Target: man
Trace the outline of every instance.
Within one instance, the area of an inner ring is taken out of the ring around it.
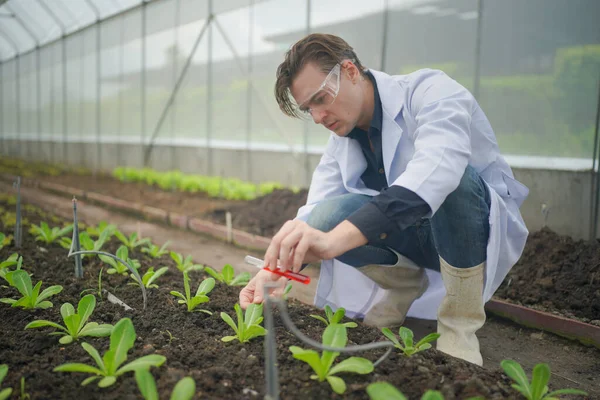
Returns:
[[[485,115],[470,92],[439,70],[423,69],[402,77],[364,68],[352,48],[342,39],[333,35],[313,34],[302,39],[289,50],[277,71],[275,94],[281,110],[291,118],[306,115],[332,132],[324,153],[313,175],[306,205],[300,209],[296,219],[287,222],[273,238],[264,256],[266,267],[298,271],[309,263],[322,260],[316,305],[350,306],[353,316],[364,316],[364,323],[380,327],[402,324],[410,309],[418,317],[437,319],[439,336],[437,349],[481,366],[483,362],[475,332],[485,323],[484,305],[521,255],[528,233],[518,209],[528,193],[527,188],[514,179],[511,169],[501,155],[492,129]],[[278,277],[267,271],[260,271],[240,293],[241,306],[263,302],[263,284]]]

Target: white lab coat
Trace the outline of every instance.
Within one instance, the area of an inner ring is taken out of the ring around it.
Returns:
[[[458,185],[467,165],[471,165],[487,183],[491,196],[490,227],[485,278],[484,301],[489,300],[522,253],[529,232],[518,209],[528,194],[528,188],[516,180],[510,168],[500,153],[491,125],[474,98],[466,89],[441,71],[425,69],[407,75],[393,76],[373,70],[382,104],[382,142],[383,160],[388,184],[403,186],[413,191],[428,203],[432,211],[429,217],[435,213],[446,198]],[[315,205],[326,199],[347,193],[374,195],[379,193],[366,187],[360,178],[367,164],[357,141],[332,134],[320,161],[313,174],[306,205],[300,208],[296,218],[306,220]],[[314,305],[321,308],[328,304],[333,308],[344,307],[349,317],[362,318],[386,292],[358,270],[337,260],[323,260]],[[426,270],[430,283],[427,291],[412,304],[407,316],[436,320],[438,307],[446,292],[439,272]]]

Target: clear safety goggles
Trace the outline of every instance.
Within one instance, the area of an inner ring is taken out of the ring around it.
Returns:
[[[338,94],[340,85],[340,75],[341,64],[338,63],[334,66],[318,89],[303,102],[298,107],[300,114],[306,117],[310,117],[314,111],[322,111],[334,102]]]

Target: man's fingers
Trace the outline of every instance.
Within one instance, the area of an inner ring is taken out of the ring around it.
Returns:
[[[280,246],[279,255],[280,266],[282,271],[292,268],[293,260],[290,256],[292,252],[297,244],[302,238],[305,232],[304,229],[297,227],[294,231],[290,232],[282,241]]]
[[[311,243],[311,239],[308,234],[304,235],[300,241],[294,249],[293,264],[292,268],[294,272],[299,272],[300,270],[306,254],[309,249]]]
[[[241,309],[246,309],[250,304],[254,302],[255,298],[256,286],[256,278],[253,278],[240,292],[239,298],[240,302]]]
[[[287,221],[278,232],[272,239],[265,253],[264,260],[264,266],[272,270],[277,269],[277,263],[280,251],[280,245],[282,240],[293,230],[296,225],[296,221]]]

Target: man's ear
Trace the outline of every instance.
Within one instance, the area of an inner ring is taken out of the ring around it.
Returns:
[[[346,75],[347,75],[348,79],[354,82],[358,79],[360,75],[360,71],[359,71],[357,66],[351,61],[349,60],[345,60],[342,64],[342,70],[345,71]]]

